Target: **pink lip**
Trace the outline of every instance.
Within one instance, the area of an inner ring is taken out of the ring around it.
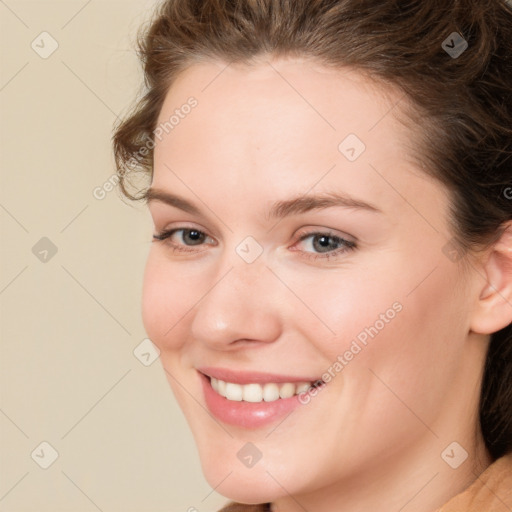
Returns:
[[[271,382],[274,383],[287,383],[285,382],[295,383],[306,382],[311,383],[320,380],[316,377],[307,376],[303,377],[273,374],[260,372],[238,372],[224,368],[206,367],[200,367],[196,369],[205,375],[228,382],[244,385],[243,384],[257,383],[262,384]]]
[[[232,401],[227,399],[219,394],[211,387],[210,380],[207,376],[202,373],[198,373],[202,384],[206,404],[211,413],[218,419],[224,423],[244,428],[258,428],[272,423],[282,418],[301,405],[299,394],[289,398],[268,402],[253,403],[244,401]],[[277,381],[268,379],[263,382],[275,382]],[[245,383],[255,383],[255,380],[249,380]],[[262,374],[258,376],[263,379]],[[234,382],[232,379],[227,381]]]

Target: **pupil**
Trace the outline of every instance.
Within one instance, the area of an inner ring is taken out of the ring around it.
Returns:
[[[189,239],[193,242],[196,242],[201,241],[201,233],[198,231],[194,230],[189,230],[188,233],[187,231]]]
[[[318,246],[314,248],[320,252],[326,252],[325,249],[329,249],[330,244],[329,243],[331,237],[322,235],[323,236],[316,237],[316,243],[313,244]]]

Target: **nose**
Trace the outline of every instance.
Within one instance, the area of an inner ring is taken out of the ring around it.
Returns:
[[[266,266],[264,260],[260,259],[250,264],[243,261],[232,261],[221,269],[208,285],[208,289],[203,298],[195,307],[191,327],[192,338],[207,345],[211,348],[219,350],[227,350],[237,348],[249,341],[264,343],[272,342],[279,338],[282,324],[280,303],[284,304],[279,298],[280,292],[277,281],[270,270]]]

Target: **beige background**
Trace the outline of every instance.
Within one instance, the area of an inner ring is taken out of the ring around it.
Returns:
[[[0,269],[1,346],[0,355],[0,512],[28,511],[179,512],[215,512],[225,501],[203,479],[194,443],[165,378],[159,359],[147,367],[133,353],[146,336],[140,314],[142,275],[152,233],[150,217],[144,206],[122,201],[117,190],[108,192],[102,200],[94,198],[93,190],[104,185],[114,173],[110,139],[115,116],[125,113],[142,81],[134,50],[135,33],[142,20],[147,18],[156,1],[73,0],[47,1],[1,0],[0,7],[1,68],[0,72],[1,150],[0,215],[1,230]],[[52,462],[52,449],[41,442],[48,442],[59,455],[46,470],[40,466]]]

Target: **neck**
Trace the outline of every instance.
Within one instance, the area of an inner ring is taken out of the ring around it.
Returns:
[[[271,507],[271,512],[333,512],[372,512],[376,510],[394,510],[402,512],[434,512],[450,499],[466,489],[493,462],[480,435],[460,437],[460,444],[468,453],[468,458],[455,469],[448,464],[457,465],[463,452],[455,445],[451,450],[445,450],[453,441],[453,436],[445,435],[432,440],[432,434],[428,433],[428,442],[423,443],[420,448],[409,450],[405,459],[380,461],[370,472],[366,469],[333,486],[317,490],[313,493],[282,497],[274,502]]]

